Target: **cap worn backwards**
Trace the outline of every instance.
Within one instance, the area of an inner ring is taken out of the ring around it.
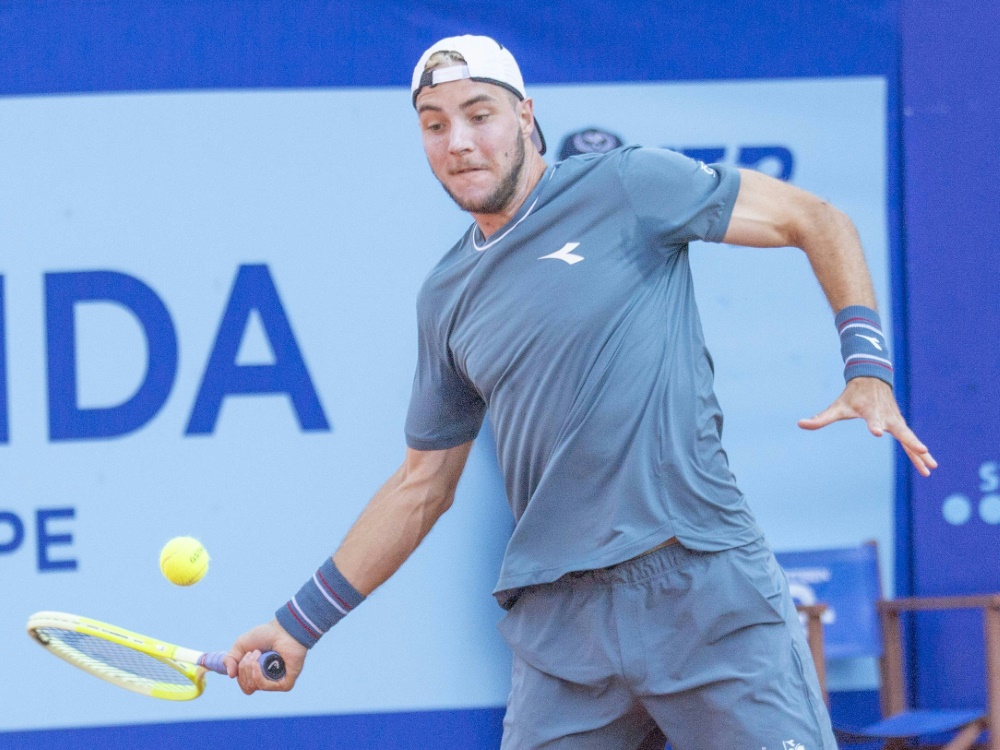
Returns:
[[[440,40],[424,52],[414,69],[411,86],[412,100],[415,107],[417,97],[423,88],[463,79],[468,79],[500,86],[515,94],[520,101],[527,98],[523,81],[517,62],[509,51],[493,39],[483,36],[464,35]],[[464,59],[465,63],[425,70],[428,60],[436,52],[455,52]],[[541,155],[546,152],[546,144],[536,118],[531,139]]]

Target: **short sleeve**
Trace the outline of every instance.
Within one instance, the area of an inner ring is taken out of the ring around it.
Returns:
[[[619,167],[620,180],[643,233],[663,248],[683,245],[695,240],[722,241],[727,229],[739,189],[740,177],[737,169],[723,165],[708,165],[667,149],[634,147],[623,150]]]
[[[427,300],[423,299],[418,304],[418,357],[405,428],[406,442],[409,447],[418,450],[444,450],[471,441],[478,435],[486,409],[485,403],[468,381],[457,369],[448,348],[446,334],[433,318]]]

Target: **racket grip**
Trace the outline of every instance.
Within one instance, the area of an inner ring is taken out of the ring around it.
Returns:
[[[276,681],[284,677],[286,669],[283,659],[276,651],[262,653],[258,660],[265,678]],[[199,665],[214,672],[221,674],[228,674],[223,661],[227,652],[208,652],[199,657]]]

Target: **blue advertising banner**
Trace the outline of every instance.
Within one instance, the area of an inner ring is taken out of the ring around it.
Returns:
[[[905,282],[910,300],[909,330],[913,420],[943,466],[928,482],[913,482],[911,523],[912,545],[912,591],[920,595],[1000,592],[1000,446],[996,432],[1000,419],[1000,347],[1000,307],[997,303],[997,283],[1000,273],[995,230],[996,196],[998,191],[997,114],[1000,110],[1000,64],[992,53],[993,36],[985,31],[1000,23],[1000,8],[963,3],[944,9],[909,3],[903,17],[904,62],[904,137],[907,183],[905,210],[908,249]],[[964,707],[985,705],[982,622],[976,613],[922,615],[915,625],[920,667],[914,671],[915,698],[923,705]]]
[[[701,0],[680,0],[671,3],[637,2],[625,8],[599,0],[541,4],[518,0],[486,0],[468,5],[429,4],[418,6],[390,1],[306,0],[291,7],[279,0],[232,3],[109,0],[99,3],[40,4],[29,0],[7,0],[0,9],[0,94],[44,94],[105,91],[407,85],[416,59],[435,39],[462,33],[488,34],[515,50],[527,84],[545,83],[731,79],[890,75],[896,70],[899,0],[854,0],[838,3],[795,4],[768,2],[751,6],[730,0],[707,5]]]

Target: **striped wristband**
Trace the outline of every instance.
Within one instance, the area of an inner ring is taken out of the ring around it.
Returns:
[[[336,567],[330,557],[288,602],[274,614],[283,628],[307,649],[316,644],[321,636],[365,599],[343,576]]]
[[[872,377],[880,379],[892,387],[894,371],[892,360],[877,311],[863,306],[854,305],[844,308],[836,316],[835,321],[841,342],[841,352],[845,363],[844,376],[846,381],[859,377]]]

